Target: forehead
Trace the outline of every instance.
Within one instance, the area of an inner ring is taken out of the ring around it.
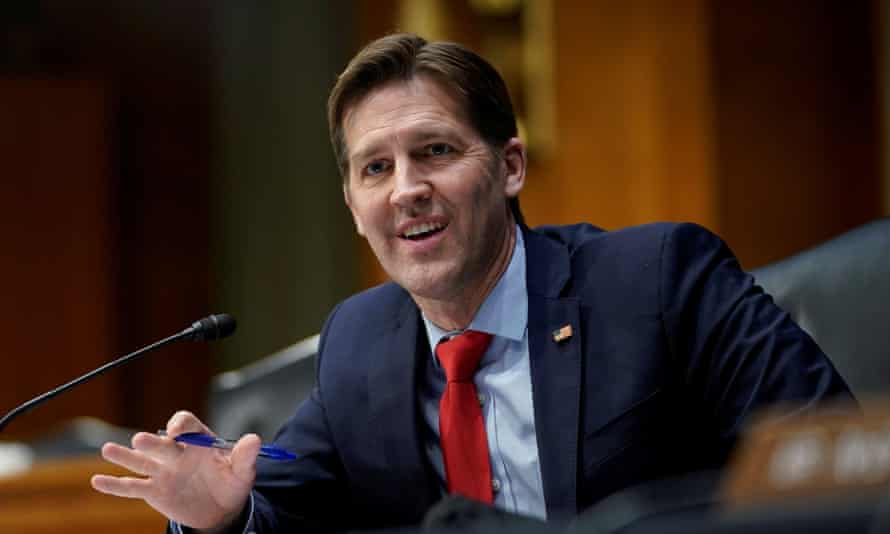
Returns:
[[[343,123],[344,138],[350,154],[360,150],[365,145],[389,136],[409,134],[413,132],[422,133],[426,130],[448,128],[460,130],[466,133],[472,130],[461,103],[455,96],[440,83],[428,77],[421,76],[405,81],[393,81],[375,89],[346,110]]]

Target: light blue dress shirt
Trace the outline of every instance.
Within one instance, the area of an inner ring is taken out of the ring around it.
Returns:
[[[536,437],[532,393],[527,322],[528,314],[525,249],[521,231],[517,226],[515,244],[510,264],[467,328],[494,335],[474,378],[479,396],[486,430],[493,477],[494,506],[509,512],[546,519],[546,511]],[[443,339],[457,333],[443,330],[423,316],[434,362],[427,367],[426,377],[420,388],[420,398],[425,423],[424,442],[427,455],[445,487],[444,465],[439,439],[439,401],[446,385],[446,377],[435,356],[435,347]]]

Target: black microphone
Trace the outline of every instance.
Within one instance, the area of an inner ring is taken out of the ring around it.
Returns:
[[[178,333],[156,342],[108,363],[52,390],[30,400],[7,413],[0,421],[0,433],[8,425],[11,420],[61,393],[111,369],[123,364],[141,355],[159,348],[173,342],[182,340],[211,341],[223,338],[232,334],[236,327],[236,320],[229,314],[215,314],[194,322],[192,325]]]

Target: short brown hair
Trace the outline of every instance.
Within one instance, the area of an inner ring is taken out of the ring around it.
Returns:
[[[338,78],[328,100],[328,117],[330,137],[338,166],[344,180],[348,179],[348,159],[343,128],[344,116],[348,108],[358,102],[374,90],[393,81],[409,81],[420,75],[426,75],[436,79],[458,99],[471,125],[485,142],[493,149],[501,148],[510,139],[517,136],[516,118],[506,85],[497,70],[483,58],[460,44],[448,42],[428,42],[417,34],[397,33],[380,38],[365,46],[350,62]],[[511,199],[510,207],[518,221],[522,221],[517,199]]]

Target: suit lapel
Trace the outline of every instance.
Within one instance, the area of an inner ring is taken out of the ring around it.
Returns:
[[[373,357],[368,376],[368,384],[370,412],[380,447],[379,455],[393,476],[387,484],[395,500],[407,504],[410,500],[414,507],[406,511],[419,519],[438,497],[438,486],[431,474],[421,441],[420,418],[416,384],[422,368],[419,364],[423,357],[430,357],[428,345],[423,349],[424,336],[420,336],[418,311],[406,293],[403,305],[390,323],[392,330],[378,337],[380,341],[379,347],[370,351]],[[409,494],[415,498],[408,499]]]
[[[568,252],[565,247],[531,231],[523,228],[527,255],[528,327],[531,375],[538,449],[548,518],[555,519],[571,516],[577,513],[578,437],[581,373],[581,344],[578,300],[559,296],[571,276]],[[566,326],[571,326],[572,336],[554,336],[555,332]]]

